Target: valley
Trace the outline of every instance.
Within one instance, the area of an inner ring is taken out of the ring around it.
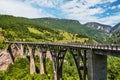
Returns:
[[[18,17],[7,15],[0,15],[0,53],[6,46],[5,41],[9,41],[28,42],[51,42],[68,43],[87,44],[118,44],[119,46],[120,42],[120,25],[119,23],[114,26],[107,25],[94,22],[89,22],[85,24],[81,24],[79,21],[75,20],[66,19],[52,18],[46,17],[48,18],[35,18],[31,19],[31,18]],[[52,67],[51,69],[52,62],[48,59],[47,58],[47,63],[46,65],[48,66],[47,70],[47,74],[40,75],[39,72],[40,68],[38,66],[40,65],[38,56],[35,57],[36,63],[36,68],[37,74],[31,75],[29,73],[29,68],[30,70],[29,63],[29,56],[26,57],[28,58],[21,59],[18,55],[18,59],[16,59],[14,64],[9,65],[8,69],[5,71],[1,71],[0,74],[0,79],[3,80],[15,80],[13,79],[22,80],[28,80],[26,79],[33,80],[37,80],[41,79],[42,80],[44,79],[49,80],[53,80],[53,76]],[[64,62],[63,74],[63,78],[61,79],[68,80],[78,80],[78,76],[76,68],[75,63],[71,55],[67,53],[65,58],[66,62]],[[109,57],[108,60],[108,76],[109,80],[116,79],[120,79],[120,71],[119,65],[120,67],[119,61],[120,59],[112,57],[113,58]],[[115,65],[113,67],[112,65],[111,61],[113,61]],[[112,66],[114,69],[116,70],[112,70]],[[5,55],[6,53],[8,57],[8,55],[6,52]],[[7,64],[7,62],[4,63]],[[110,73],[112,72],[113,74]]]

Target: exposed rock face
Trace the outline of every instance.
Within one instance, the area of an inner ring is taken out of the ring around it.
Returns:
[[[112,33],[113,33],[120,30],[120,23],[119,23],[114,26],[113,27],[110,31]]]
[[[95,22],[89,22],[83,25],[87,26],[85,27],[90,27],[95,28],[99,30],[102,30],[108,33],[110,32],[111,28],[111,26],[102,24]]]
[[[3,50],[4,51],[0,51],[0,70],[6,70],[7,69],[9,64],[13,62],[12,61],[10,54]]]
[[[6,48],[2,50],[0,50],[0,70],[6,70],[8,68],[9,64],[11,64],[12,63],[13,65],[13,58],[12,60],[11,54],[7,52],[7,48]],[[14,60],[16,59],[19,54],[17,49],[15,49],[15,47],[10,48],[12,49],[12,53]]]

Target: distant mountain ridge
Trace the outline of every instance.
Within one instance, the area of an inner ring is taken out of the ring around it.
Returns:
[[[17,37],[14,39],[18,39],[19,37],[17,36],[22,36],[25,38],[19,38],[22,40],[26,40],[26,39],[31,41],[31,39],[38,40],[40,39],[51,40],[51,39],[44,36],[50,35],[52,39],[52,36],[55,36],[51,34],[53,34],[57,33],[62,34],[61,31],[59,33],[59,30],[63,30],[63,31],[74,34],[78,37],[84,38],[88,38],[93,39],[99,42],[99,41],[102,42],[106,40],[105,38],[108,37],[109,34],[104,31],[100,29],[98,30],[95,28],[91,27],[87,27],[79,22],[80,21],[68,19],[51,18],[48,17],[44,18],[38,18],[28,19],[30,18],[17,17],[5,15],[1,15],[0,18],[1,21],[0,24],[1,29],[3,29],[2,32],[5,28],[9,34],[10,35]],[[10,37],[6,34],[8,33],[3,34],[7,37]],[[57,35],[57,34],[55,35],[56,37]],[[43,35],[38,35],[41,34]],[[60,37],[59,35],[58,38]],[[18,34],[15,34],[16,33]],[[25,34],[27,35],[24,35]]]
[[[115,25],[111,30],[112,35],[111,36],[111,42],[115,43],[120,44],[120,23],[119,23]]]
[[[110,34],[111,35],[107,38],[107,42],[111,43],[120,44],[120,22],[114,26],[111,26],[107,25],[107,26],[99,23],[93,22],[89,22],[83,25],[85,25],[85,26],[94,28],[103,30],[104,31]]]
[[[111,28],[110,32],[113,33],[119,31],[120,31],[120,23],[117,24]]]
[[[113,26],[102,24],[95,22],[87,22],[89,23],[85,23],[84,26],[89,27],[95,28],[99,30],[102,30],[108,33],[109,33],[112,27]]]
[[[82,25],[85,25],[83,26],[94,28],[99,30],[103,30],[105,32],[109,33],[113,33],[119,31],[120,31],[120,22],[114,26],[112,26],[108,25],[95,22],[88,22]]]
[[[37,18],[33,19],[32,20],[38,23],[42,26],[45,26],[56,29],[60,29],[71,33],[78,34],[78,36],[88,37],[93,38],[98,41],[98,40],[103,41],[101,40],[105,41],[104,40],[107,35],[107,33],[101,30],[98,30],[94,28],[88,27],[86,27],[78,21],[76,20],[66,19],[52,18],[38,18],[36,19]],[[99,38],[98,36],[99,34]]]
[[[75,41],[76,37],[79,42],[85,42],[83,41],[88,40],[88,37],[85,38],[81,37],[78,38],[77,36],[74,36],[74,34],[66,32],[66,31],[56,29],[48,27],[50,25],[47,25],[47,26],[42,23],[37,22],[34,20],[28,18],[16,17],[8,15],[0,15],[0,42],[1,40],[0,44],[3,40],[14,41],[28,41],[32,42],[30,41],[39,42],[46,42],[44,41],[51,42],[69,42],[71,39]],[[1,47],[0,48],[3,48],[3,46]],[[1,43],[0,45],[1,46]]]

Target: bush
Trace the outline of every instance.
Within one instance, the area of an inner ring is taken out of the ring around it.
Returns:
[[[0,40],[0,49],[4,49],[6,45],[5,46],[5,42]]]

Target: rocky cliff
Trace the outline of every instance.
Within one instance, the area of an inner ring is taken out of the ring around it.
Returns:
[[[115,32],[120,31],[120,23],[116,24],[115,27],[114,25],[110,31],[111,33]]]
[[[12,63],[12,60],[10,54],[5,51],[6,50],[1,50],[0,53],[0,70],[5,70],[9,67],[7,66]]]
[[[95,28],[99,30],[102,30],[108,33],[110,32],[111,28],[111,26],[103,24],[102,24],[95,22],[89,22],[83,25],[87,26],[85,27],[90,27]]]

